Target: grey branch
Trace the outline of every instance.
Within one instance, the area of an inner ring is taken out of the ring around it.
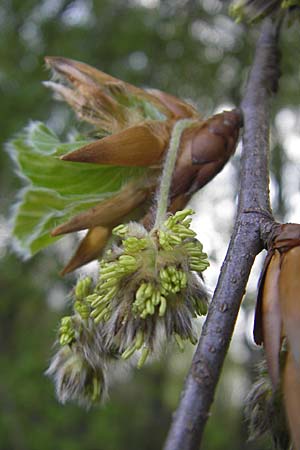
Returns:
[[[263,22],[245,94],[241,104],[244,117],[243,147],[240,178],[239,200],[234,229],[226,257],[224,261],[216,288],[202,332],[182,394],[180,403],[173,420],[166,442],[164,450],[194,450],[199,449],[204,428],[207,420],[222,367],[232,336],[241,301],[245,291],[248,279],[255,257],[264,247],[265,239],[274,225],[269,198],[269,174],[268,167],[270,100],[276,89],[279,74],[277,41],[279,27],[267,19]]]

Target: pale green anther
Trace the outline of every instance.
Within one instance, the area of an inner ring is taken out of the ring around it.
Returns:
[[[118,291],[118,287],[116,286],[112,287],[105,293],[104,299],[105,298],[109,299],[108,300],[112,299],[117,292]]]
[[[140,318],[145,319],[146,319],[147,314],[148,314],[146,310],[145,310],[140,314]]]
[[[133,304],[133,306],[138,308],[141,309],[140,307],[144,305],[145,301],[145,299],[143,296],[142,298],[136,299],[135,300]]]
[[[165,221],[163,225],[164,225],[164,227],[169,229],[175,224],[174,220],[174,216],[169,217],[166,221]]]
[[[61,324],[64,325],[72,325],[72,317],[70,316],[66,316],[61,319]]]
[[[101,284],[101,289],[105,289],[115,286],[117,284],[119,280],[115,278],[108,278],[110,279],[103,281],[105,282]]]
[[[135,343],[133,346],[129,347],[122,353],[121,358],[125,360],[132,356],[136,350]]]
[[[167,304],[166,298],[163,296],[161,296],[160,299],[159,315],[160,317],[164,316],[165,312],[166,312]]]
[[[171,283],[164,281],[162,281],[161,284],[162,288],[167,292],[170,291],[171,287],[172,287]]]
[[[146,305],[146,309],[149,315],[153,315],[155,311],[155,308],[151,301],[152,300],[147,300]]]
[[[115,262],[114,262],[102,268],[100,268],[100,277],[107,275],[112,276],[117,273],[118,273],[119,269],[119,264]]]
[[[121,224],[112,229],[112,234],[118,236],[122,238],[126,236],[128,232],[128,226],[123,224]]]
[[[100,285],[98,287],[102,286],[104,283],[110,280],[115,280],[115,283],[120,277],[120,275],[116,272],[112,273],[101,274],[100,279]]]
[[[86,297],[86,301],[91,304],[99,298],[99,295],[95,293],[96,294],[92,294]]]
[[[169,294],[169,290],[166,290],[162,285],[160,289],[160,294],[164,296],[167,296]]]
[[[89,277],[85,277],[85,278],[78,280],[78,281],[75,287],[75,297],[78,299],[84,299],[89,294],[92,282],[92,279]]]
[[[209,265],[210,264],[202,263],[191,263],[190,266],[191,270],[198,271],[196,272],[201,272],[205,270],[206,270]]]
[[[182,238],[181,237],[174,234],[169,234],[167,237],[167,238],[170,243],[179,244],[182,242]]]
[[[178,276],[174,274],[175,275],[171,275],[170,280],[171,278],[171,283],[172,281],[175,285],[178,281]]]
[[[196,264],[190,264],[190,269],[197,272],[202,272],[203,270],[204,269],[200,266]]]
[[[106,307],[108,303],[106,299],[105,301],[103,297],[99,297],[96,301],[92,302],[91,306],[94,310],[95,309],[99,310],[101,308],[102,310],[105,305]]]
[[[163,280],[168,281],[169,280],[169,276],[168,272],[166,268],[162,269],[161,269],[159,273],[161,280]]]
[[[202,252],[203,246],[201,245],[197,245],[194,243],[187,243],[189,244],[185,244],[184,247],[188,254],[191,256],[201,257],[202,256]]]
[[[188,252],[188,256],[193,257],[195,257],[201,259],[202,257],[202,252],[199,248],[199,250],[195,248],[196,249],[191,250],[187,250]]]
[[[104,265],[100,265],[100,274],[114,273],[118,268],[118,264],[116,262],[112,262]]]
[[[151,350],[147,347],[144,347],[143,349],[140,357],[137,364],[137,368],[140,369],[144,364],[145,363],[150,351]]]
[[[146,287],[144,293],[145,298],[148,298],[152,296],[153,290],[154,289],[152,284],[150,282]]]
[[[137,301],[138,299],[138,301],[145,298],[145,289],[147,288],[147,284],[146,283],[142,283],[139,287],[137,291],[136,292],[135,297]]]
[[[123,241],[123,246],[125,250],[126,251],[136,253],[146,248],[147,246],[147,240],[143,238],[139,239],[135,237],[130,237],[124,240]]]
[[[62,346],[70,344],[73,338],[69,335],[65,334],[66,335],[62,335],[59,340],[60,345]]]
[[[110,310],[109,312],[108,308],[106,308],[100,312],[102,313],[97,314],[99,315],[94,314],[96,315],[92,314],[99,311],[96,310],[92,311],[91,316],[93,316],[94,320],[94,321],[96,324],[103,320],[107,320],[106,317],[106,316],[108,313],[110,318]]]
[[[187,285],[187,277],[186,273],[182,271],[181,274],[181,284],[182,288],[185,288]]]
[[[140,330],[139,330],[136,335],[135,343],[135,347],[138,351],[140,349],[144,342],[144,333]]]
[[[104,304],[108,304],[112,298],[112,296],[108,293],[103,293],[99,298],[99,299],[94,302],[93,302],[91,306],[94,308],[98,307],[98,305]]]
[[[61,325],[59,331],[59,341],[61,346],[66,345],[71,343],[75,336],[75,331],[73,327],[72,318],[71,316],[66,316],[61,319]]]
[[[59,330],[59,331],[61,335],[64,334],[65,334],[70,331],[70,327],[66,325],[65,326],[61,326]]]
[[[74,309],[78,312],[83,319],[87,319],[89,318],[90,308],[88,304],[84,302],[76,301],[74,305]]]
[[[192,220],[191,218],[187,218],[181,222],[182,224],[183,225],[188,228],[189,228],[192,221]]]
[[[177,344],[181,352],[185,351],[184,350],[184,344],[182,339],[180,335],[176,333],[174,333],[174,337]]]
[[[119,287],[115,286],[111,288],[107,290],[108,289],[102,289],[101,293],[98,296],[92,304],[93,308],[96,304],[104,302],[109,302],[114,296],[117,292]]]
[[[164,233],[164,231],[160,229],[161,230],[158,230],[159,239],[161,240],[165,240],[167,235],[165,231]]]
[[[155,291],[152,295],[152,302],[155,306],[159,304],[160,302],[160,297],[161,295],[159,291]]]
[[[136,264],[137,262],[135,257],[130,255],[122,255],[119,257],[119,261],[122,263],[131,264]]]
[[[186,210],[177,211],[174,215],[174,216],[178,221],[182,221],[183,220],[188,216],[195,214],[195,211],[191,209],[184,209]]]
[[[196,236],[196,232],[192,231],[194,230],[188,229],[183,229],[179,231],[178,230],[178,235],[179,235],[181,239],[188,238],[192,237],[191,238]]]

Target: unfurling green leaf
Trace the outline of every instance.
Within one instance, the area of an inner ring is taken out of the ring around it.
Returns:
[[[28,257],[54,242],[56,238],[50,236],[51,230],[75,215],[90,208],[119,191],[125,182],[132,178],[136,178],[145,173],[145,169],[107,166],[61,161],[58,156],[77,149],[91,141],[76,140],[69,142],[61,142],[54,132],[39,122],[33,122],[21,133],[9,143],[8,148],[17,164],[19,176],[26,180],[26,186],[21,192],[20,198],[13,211],[13,231],[16,247],[23,256]]]

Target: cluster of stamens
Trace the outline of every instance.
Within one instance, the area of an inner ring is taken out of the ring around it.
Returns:
[[[168,217],[159,228],[154,228],[149,232],[141,225],[134,222],[116,227],[113,232],[117,240],[116,244],[106,252],[100,263],[99,278],[94,288],[89,277],[79,280],[75,288],[74,315],[62,318],[59,334],[59,341],[63,349],[66,345],[78,352],[85,356],[93,353],[98,344],[106,360],[106,366],[112,355],[115,360],[120,358],[126,360],[138,352],[137,367],[141,367],[149,356],[157,349],[163,337],[168,340],[172,337],[182,351],[184,347],[184,341],[188,340],[194,344],[197,340],[194,330],[192,319],[199,315],[206,314],[208,297],[199,275],[208,267],[207,255],[203,251],[202,245],[196,238],[196,233],[190,229],[192,210],[184,210]],[[85,386],[85,393],[87,388],[95,395],[95,388]],[[91,336],[92,332],[97,334],[96,338]],[[82,339],[86,348],[82,346]]]

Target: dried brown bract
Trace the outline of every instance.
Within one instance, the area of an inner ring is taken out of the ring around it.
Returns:
[[[300,224],[285,224],[277,228],[271,241],[260,280],[254,330],[254,337],[257,344],[264,343],[269,373],[274,387],[278,387],[281,382],[281,375],[283,378],[282,389],[288,420],[295,449],[300,449],[300,275]],[[280,354],[283,344],[287,347],[287,356],[282,375],[279,362]]]

